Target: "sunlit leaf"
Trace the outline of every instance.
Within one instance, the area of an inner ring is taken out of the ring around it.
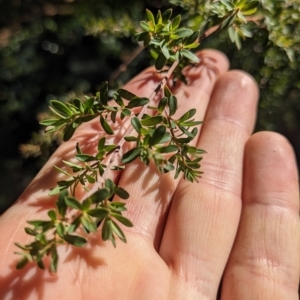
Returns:
[[[74,235],[70,235],[68,234],[64,236],[64,238],[66,242],[75,246],[81,247],[86,245],[87,241],[86,239],[80,236]]]
[[[136,147],[138,148],[134,148],[130,150],[124,154],[123,155],[122,159],[122,163],[126,164],[130,162],[131,162],[137,158],[142,150],[142,147]]]

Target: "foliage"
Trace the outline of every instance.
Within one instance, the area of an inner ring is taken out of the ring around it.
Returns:
[[[299,4],[295,1],[283,1],[261,0],[259,9],[254,17],[245,15],[246,23],[241,15],[236,14],[236,8],[246,2],[242,1],[176,0],[143,2],[134,0],[126,1],[76,1],[50,0],[46,3],[39,0],[23,1],[13,0],[0,4],[2,13],[0,17],[0,91],[0,132],[2,140],[6,141],[6,147],[1,147],[1,178],[0,209],[4,210],[9,205],[4,203],[10,198],[10,202],[16,198],[16,191],[21,191],[42,163],[46,161],[53,151],[63,140],[62,131],[53,131],[46,134],[42,131],[33,133],[32,140],[28,142],[30,132],[39,130],[34,118],[39,113],[39,121],[49,119],[49,112],[40,113],[50,99],[57,99],[69,107],[77,97],[83,106],[90,98],[97,99],[96,92],[100,89],[99,82],[111,77],[117,80],[108,83],[108,93],[111,97],[115,90],[150,62],[159,67],[164,63],[163,71],[169,68],[175,55],[170,44],[150,28],[145,35],[156,33],[156,41],[152,45],[151,57],[140,51],[141,47],[133,44],[133,35],[147,6],[155,16],[160,8],[163,14],[171,7],[176,14],[181,14],[181,24],[190,32],[198,32],[199,38],[194,42],[201,44],[196,49],[210,47],[224,51],[230,59],[233,68],[240,68],[251,73],[260,84],[261,96],[257,129],[276,130],[286,135],[293,143],[296,149],[300,154],[299,135],[299,116],[300,105],[298,100],[300,95],[299,70]],[[128,141],[135,147],[144,147],[147,134],[142,133],[139,140]],[[31,157],[28,163],[19,157],[17,150],[20,143],[23,157],[38,156],[35,160]],[[181,69],[185,64],[181,62],[174,72],[179,80],[183,80]],[[155,20],[155,27],[162,32],[161,24],[173,24],[173,20],[165,20],[158,26],[159,20]],[[232,25],[229,33],[225,30],[221,31],[220,23],[224,25]],[[74,120],[68,119],[69,124],[80,124],[79,114]],[[188,45],[185,37],[176,45],[182,47]],[[31,173],[25,181],[24,178],[25,166]],[[151,137],[155,133],[149,127],[143,125]],[[146,161],[145,149],[137,154]],[[148,12],[145,22],[150,22],[152,17]],[[160,51],[164,54],[164,59],[157,60]],[[243,39],[249,36],[251,31],[253,35],[252,39]],[[242,41],[242,50],[237,51],[236,46],[240,47]],[[131,53],[141,53],[137,56],[131,57]],[[132,124],[139,128],[138,122]],[[69,133],[75,128],[71,125]],[[82,97],[88,92],[87,98]],[[145,41],[139,36],[141,42]]]
[[[173,171],[175,180],[183,172],[183,178],[191,182],[197,181],[201,177],[200,162],[205,151],[189,144],[198,134],[197,126],[203,122],[193,119],[196,112],[194,108],[189,110],[179,117],[175,117],[179,103],[166,84],[172,74],[184,80],[182,69],[190,64],[199,63],[199,58],[189,50],[199,46],[199,32],[180,26],[180,14],[171,20],[173,10],[169,9],[162,13],[159,9],[155,17],[150,10],[146,10],[146,20],[139,23],[143,31],[136,35],[137,41],[143,41],[144,45],[149,47],[155,60],[155,66],[158,72],[167,66],[167,73],[149,98],[138,96],[124,89],[118,89],[113,95],[114,103],[109,102],[108,91],[108,83],[104,82],[100,85],[99,92],[94,96],[86,96],[84,101],[77,97],[67,104],[56,100],[50,102],[50,108],[55,117],[50,119],[42,120],[41,124],[47,126],[46,131],[51,132],[59,130],[63,131],[63,140],[68,141],[81,124],[98,118],[104,132],[108,135],[115,135],[112,124],[116,122],[117,118],[130,120],[130,126],[116,144],[107,144],[105,136],[99,139],[97,152],[93,155],[82,152],[80,145],[76,145],[76,163],[64,160],[65,167],[54,166],[57,171],[63,174],[65,178],[57,182],[57,186],[50,191],[49,196],[59,195],[56,204],[56,208],[48,211],[49,220],[41,220],[27,221],[33,227],[26,227],[24,232],[34,237],[34,241],[26,245],[16,244],[23,252],[16,252],[21,256],[16,268],[22,268],[29,262],[36,262],[40,268],[44,270],[44,256],[51,256],[50,271],[56,272],[58,263],[57,245],[66,243],[80,247],[87,244],[86,234],[97,232],[99,225],[103,241],[110,240],[115,247],[117,238],[126,243],[126,238],[119,223],[129,227],[133,226],[130,220],[123,216],[122,212],[126,211],[126,202],[114,202],[115,196],[125,200],[130,196],[127,191],[113,182],[109,177],[110,172],[126,169],[126,165],[138,158],[148,166],[152,160],[162,174]],[[219,31],[233,27],[239,34],[235,36],[246,36],[243,26],[247,22],[244,16],[255,13],[258,1],[231,0],[222,0],[220,7],[212,3],[211,12],[212,23]],[[125,142],[130,143],[132,147],[120,157],[119,163],[115,163],[115,158],[119,153]],[[82,202],[76,198],[77,186],[82,186],[88,194]],[[160,96],[158,106],[150,106],[151,100],[156,96]],[[138,112],[133,110],[140,107]]]

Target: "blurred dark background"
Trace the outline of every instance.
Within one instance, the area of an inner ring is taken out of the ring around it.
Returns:
[[[144,51],[137,55],[138,47],[133,38],[135,31],[139,29],[139,21],[143,19],[146,7],[155,12],[159,9],[164,10],[169,7],[173,7],[175,12],[182,13],[185,24],[194,29],[202,25],[202,12],[206,1],[189,0],[183,1],[162,1],[116,0],[112,1],[96,0],[85,1],[75,0],[15,0],[7,1],[1,0],[0,5],[0,184],[0,213],[12,204],[61,141],[60,134],[44,135],[37,121],[48,115],[47,107],[51,98],[66,101],[73,97],[96,92],[102,80],[109,80],[111,90],[121,85],[147,66],[151,60],[150,56]],[[300,154],[299,122],[300,108],[300,55],[300,4],[264,0],[260,12],[258,25],[251,24],[255,37],[245,40],[242,50],[238,51],[235,45],[230,42],[226,33],[210,37],[201,44],[201,48],[216,48],[226,53],[230,59],[232,68],[242,69],[253,75],[261,88],[261,96],[256,130],[273,130],[284,134],[294,146],[299,162]],[[125,72],[121,72],[122,66],[132,60]],[[261,15],[268,17],[263,22]]]

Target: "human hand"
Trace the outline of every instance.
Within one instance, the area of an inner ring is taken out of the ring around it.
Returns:
[[[26,243],[30,242],[23,229],[27,220],[43,219],[48,209],[53,206],[53,197],[47,197],[49,189],[55,186],[58,175],[52,166],[62,159],[69,160],[77,140],[85,146],[85,151],[93,152],[96,146],[93,139],[100,129],[98,120],[82,125],[72,139],[60,147],[21,196],[18,202],[4,213],[0,219],[0,299],[129,299],[216,299],[219,285],[222,277],[221,299],[298,299],[298,288],[300,268],[299,197],[297,171],[293,151],[287,141],[279,134],[264,132],[251,135],[255,123],[258,89],[253,80],[245,73],[238,71],[227,72],[228,62],[221,53],[209,50],[201,53],[202,62],[198,67],[186,71],[190,86],[178,85],[174,90],[181,108],[179,113],[195,107],[198,111],[194,119],[206,121],[201,128],[197,146],[207,151],[202,162],[203,175],[198,184],[179,180],[173,180],[170,174],[160,175],[154,168],[145,166],[137,161],[127,166],[118,183],[130,193],[127,216],[134,224],[134,228],[124,228],[128,243],[117,242],[116,250],[110,243],[102,243],[100,234],[91,235],[89,247],[81,248],[66,246],[59,247],[60,262],[57,274],[50,274],[30,264],[20,271],[15,269],[16,259],[14,242]],[[125,86],[136,95],[147,96],[156,88],[158,80],[152,69],[148,69]]]

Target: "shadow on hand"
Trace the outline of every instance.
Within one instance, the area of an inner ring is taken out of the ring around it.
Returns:
[[[44,299],[44,295],[45,285],[53,283],[57,281],[58,276],[51,274],[50,273],[40,269],[32,263],[30,263],[21,270],[15,270],[15,263],[11,267],[12,271],[5,276],[0,276],[0,299],[11,300],[25,300],[32,299],[33,296],[37,299]]]
[[[73,282],[79,282],[78,274],[83,273],[89,273],[92,268],[94,270],[106,264],[105,260],[99,255],[99,247],[103,244],[98,233],[88,237],[89,241],[89,246],[83,248],[71,246],[70,245],[66,246],[64,245],[58,248],[60,259],[57,274],[51,273],[47,270],[42,270],[37,267],[35,263],[28,263],[23,269],[19,270],[15,269],[16,261],[10,265],[11,271],[6,275],[0,275],[0,300],[20,300],[37,299],[41,300],[45,299],[45,289],[52,289],[49,285],[53,284],[53,288],[56,288],[55,283],[59,281],[61,282],[59,288],[64,284],[64,279],[63,279],[59,269],[66,268],[68,273],[71,269],[70,276],[74,276]],[[49,257],[46,257],[43,261],[46,269],[47,269],[50,263]]]

